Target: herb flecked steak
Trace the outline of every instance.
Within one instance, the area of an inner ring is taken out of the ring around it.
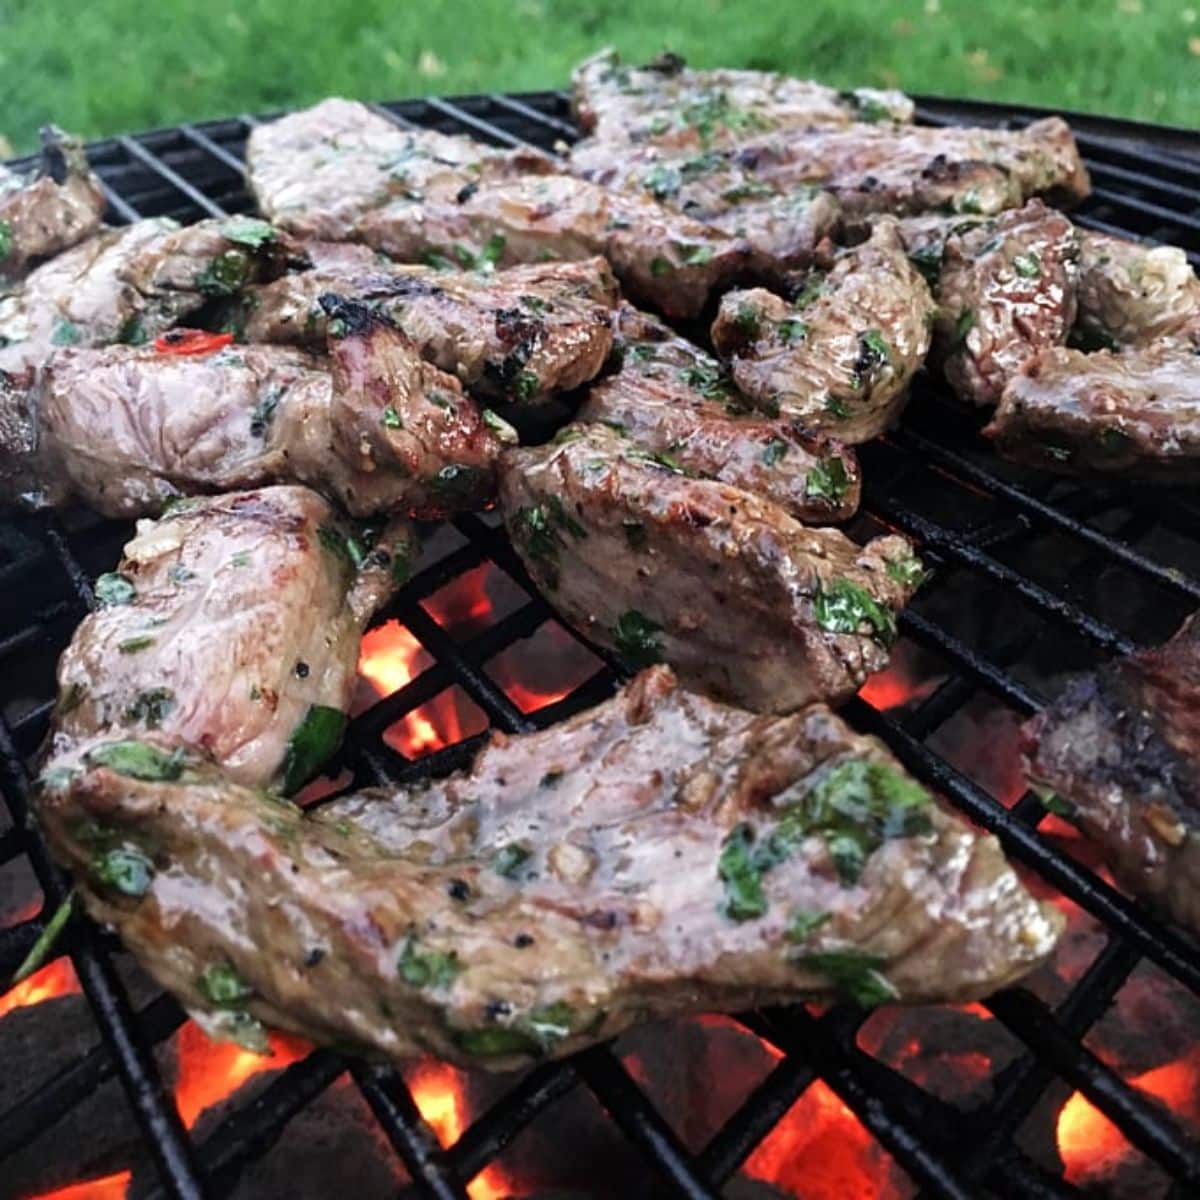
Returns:
[[[895,633],[895,612],[907,602],[923,576],[907,540],[889,535],[860,548],[837,530],[805,528],[779,506],[731,486],[692,475],[669,457],[649,452],[610,427],[594,424],[568,427],[554,444],[504,451],[500,467],[500,496],[506,527],[528,571],[561,615],[590,639],[616,651],[632,666],[669,662],[688,686],[758,711],[788,711],[817,699],[840,701],[856,691],[869,674],[885,666]]]
[[[496,734],[471,770],[411,791],[370,791],[348,796],[312,816],[260,790],[235,784],[216,766],[149,733],[134,741],[91,740],[78,747],[77,765],[44,775],[38,812],[55,851],[74,873],[91,915],[117,931],[142,962],[209,1030],[262,1048],[267,1024],[399,1060],[428,1051],[450,1061],[501,1069],[568,1053],[648,1019],[839,994],[868,1005],[885,1001],[964,1000],[982,996],[1026,973],[1052,950],[1063,917],[1031,899],[991,839],[941,810],[876,741],[855,735],[824,706],[786,717],[757,717],[681,691],[669,671],[656,667],[608,702],[545,732],[514,738]]]
[[[652,317],[624,304],[617,313],[618,370],[592,385],[577,415],[581,422],[605,424],[626,435],[637,446],[693,474],[733,485],[781,505],[792,517],[813,525],[848,519],[857,509],[861,492],[861,475],[855,452],[835,440],[806,432],[793,421],[760,408],[738,392],[721,364]]]
[[[1200,767],[1196,749],[1200,738],[1200,619],[1193,615],[1165,645],[1119,659],[1073,682],[1059,699],[1025,726],[1025,770],[1034,787],[1055,794],[1048,802],[1101,847],[1119,883],[1184,925],[1200,933]]]
[[[342,263],[291,274],[245,294],[244,336],[251,342],[282,342],[322,345],[327,320],[318,300],[326,291],[369,304],[391,317],[429,362],[457,376],[471,391],[524,404],[542,403],[558,391],[572,390],[597,375],[612,346],[611,315],[620,293],[605,258],[597,257],[569,263],[536,263],[500,270],[461,271],[397,265],[364,247],[353,247],[359,254],[343,258]]]
[[[233,346],[231,336],[172,330],[150,346],[60,350],[28,386],[0,382],[0,464],[6,468],[0,500],[60,504],[77,497],[105,515],[130,517],[157,513],[173,497],[288,482],[307,484],[358,516],[403,512],[425,518],[485,506],[495,497],[495,463],[502,440],[516,437],[510,428],[466,397],[458,380],[425,362],[402,333],[380,316],[335,297],[325,297],[336,318],[330,322],[328,358],[282,346]]]
[[[37,169],[27,178],[0,165],[0,284],[20,278],[36,263],[72,247],[99,230],[107,201],[99,182],[90,169],[81,144],[50,125],[41,130],[42,147]]]
[[[907,398],[907,387],[928,353],[935,308],[925,279],[909,261],[894,221],[879,220],[866,243],[841,253],[829,272],[813,271],[791,302],[763,289],[725,293],[711,334],[718,353],[731,358],[731,376],[738,388],[760,406],[769,406],[813,431],[825,432],[851,444],[867,441],[894,423]]]
[[[689,68],[681,57],[668,53],[639,68],[622,63],[616,51],[606,48],[582,62],[573,73],[573,109],[580,127],[597,141],[614,146],[652,146],[689,150],[734,145],[752,136],[825,126],[837,127],[860,121],[907,122],[913,118],[914,103],[903,93],[864,88],[841,92],[815,82],[766,71]]]
[[[398,520],[373,537],[347,527],[327,502],[303,487],[273,487],[207,499],[182,500],[161,520],[141,522],[116,571],[100,577],[96,585],[97,609],[82,622],[58,665],[59,698],[49,750],[51,762],[75,762],[77,742],[96,737],[135,739],[153,731],[165,756],[184,746],[216,757],[229,779],[252,785],[275,784],[292,793],[337,750],[354,685],[359,639],[371,615],[406,576],[417,545],[410,525]]]

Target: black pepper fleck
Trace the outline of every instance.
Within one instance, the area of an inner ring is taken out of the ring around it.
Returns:
[[[449,881],[447,887],[447,891],[450,897],[457,901],[465,901],[469,899],[470,895],[470,889],[468,884],[464,880],[455,878]]]
[[[304,965],[307,967],[312,967],[318,964],[325,956],[325,952],[322,948],[314,947],[307,952],[304,959]]]
[[[525,933],[518,933],[513,941],[516,948],[523,949],[531,946],[534,942],[534,937]]]
[[[511,1006],[508,1002],[500,1000],[490,1000],[485,1007],[485,1013],[489,1019],[496,1020],[504,1016],[510,1015],[512,1010]]]
[[[298,678],[306,678],[309,674],[310,669],[308,664],[302,661],[297,661],[294,670]]]

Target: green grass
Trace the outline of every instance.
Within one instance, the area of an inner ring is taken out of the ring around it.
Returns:
[[[842,85],[885,84],[912,90],[1059,106],[1196,126],[1200,120],[1200,0],[1045,0],[1040,5],[968,0],[823,0],[695,0],[681,4],[642,0],[637,5],[596,0],[322,0],[171,0],[158,6],[139,0],[0,0],[0,129],[18,151],[30,148],[38,125],[49,120],[92,137],[180,120],[302,104],[335,92],[361,98],[392,98],[438,92],[563,87],[573,62],[602,45],[612,44],[637,60],[670,46],[701,66],[721,64],[776,68]]]

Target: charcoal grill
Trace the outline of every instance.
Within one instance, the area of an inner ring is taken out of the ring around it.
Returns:
[[[979,422],[922,379],[900,430],[864,449],[865,501],[857,532],[893,527],[913,537],[936,574],[899,622],[903,635],[938,663],[939,686],[898,714],[856,698],[845,711],[853,725],[882,737],[909,769],[1002,842],[1009,857],[1103,923],[1107,942],[1063,1000],[1052,1007],[1021,987],[997,994],[985,1006],[1025,1048],[996,1078],[990,1103],[963,1113],[865,1052],[855,1038],[867,1015],[846,1004],[819,1013],[803,1006],[744,1014],[737,1019],[783,1055],[700,1152],[691,1152],[609,1046],[534,1068],[442,1150],[398,1073],[320,1049],[278,1074],[252,1102],[226,1116],[203,1140],[192,1140],[177,1115],[152,1053],[185,1019],[173,999],[161,995],[136,1012],[114,966],[121,949],[88,922],[75,920],[60,950],[69,952],[100,1036],[94,1047],[0,1116],[0,1178],[6,1156],[58,1122],[105,1080],[119,1077],[157,1169],[156,1194],[188,1198],[221,1195],[277,1140],[286,1123],[348,1069],[420,1194],[450,1200],[532,1122],[553,1122],[556,1103],[582,1084],[645,1161],[645,1194],[714,1197],[807,1087],[823,1079],[927,1196],[953,1200],[981,1197],[1062,1198],[1082,1193],[1017,1146],[1014,1133],[1050,1087],[1066,1084],[1088,1097],[1169,1180],[1173,1198],[1200,1195],[1200,1148],[1177,1119],[1123,1080],[1083,1042],[1139,962],[1147,961],[1200,995],[1200,954],[1194,946],[1038,832],[1047,812],[1031,792],[1006,805],[931,747],[937,731],[975,695],[986,695],[1022,717],[1044,703],[1034,666],[1044,659],[1079,668],[1165,637],[1200,601],[1200,505],[1193,494],[1057,481],[1002,465],[978,439]],[[459,544],[416,575],[381,618],[402,621],[434,658],[433,665],[352,723],[344,756],[359,782],[404,782],[464,765],[478,737],[410,762],[380,741],[381,730],[453,684],[461,688],[497,728],[512,732],[542,727],[603,699],[622,672],[613,660],[565,698],[527,717],[482,667],[496,652],[529,636],[554,614],[533,591],[502,531],[486,517],[456,519]],[[0,866],[27,854],[45,897],[42,915],[0,932],[0,980],[7,981],[67,892],[28,813],[29,762],[47,727],[53,697],[51,663],[92,601],[91,578],[114,563],[129,527],[88,517],[20,517],[0,522],[0,781],[13,823],[0,837]],[[187,220],[251,209],[241,174],[244,140],[261,118],[250,115],[103,140],[88,147],[116,223],[161,214]],[[1200,263],[1200,141],[1186,133],[1080,116],[1074,121],[1096,190],[1076,216],[1083,225],[1180,244]],[[576,136],[562,92],[410,100],[376,107],[400,126],[467,133],[494,144],[550,147]],[[455,640],[420,603],[439,588],[487,559],[530,591],[526,604],[474,637]],[[917,107],[922,122],[1024,124],[1036,112],[929,99]]]

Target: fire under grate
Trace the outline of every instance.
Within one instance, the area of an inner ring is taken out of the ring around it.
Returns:
[[[802,1095],[825,1086],[908,1177],[911,1194],[957,1200],[990,1195],[1033,1199],[1095,1195],[1021,1141],[1018,1132],[1049,1094],[1081,1093],[1153,1167],[1161,1194],[1176,1200],[1200,1194],[1200,1145],[1183,1112],[1167,1110],[1086,1044],[1136,970],[1148,966],[1192,1005],[1200,994],[1200,952],[1192,941],[1116,891],[1099,870],[1053,833],[1054,819],[1032,793],[983,780],[952,753],[948,731],[979,703],[1007,715],[1008,726],[1042,706],[1046,681],[1167,636],[1200,600],[1200,503],[1190,493],[1053,480],[1000,463],[978,439],[979,421],[922,376],[900,430],[861,449],[866,489],[854,536],[893,527],[913,538],[935,574],[900,620],[901,653],[889,687],[869,685],[844,711],[854,726],[881,737],[911,771],[976,823],[995,833],[1032,884],[1085,913],[1102,932],[1088,961],[1051,1000],[1021,986],[995,995],[978,1012],[1017,1039],[1018,1052],[993,1075],[988,1102],[963,1109],[863,1048],[872,1015],[849,1005],[742,1013],[736,1023],[773,1048],[772,1064],[700,1146],[688,1146],[618,1050],[606,1045],[528,1071],[443,1147],[400,1073],[319,1049],[294,1062],[197,1140],[186,1130],[154,1054],[186,1020],[173,999],[161,994],[136,1009],[117,966],[126,958],[115,941],[85,921],[74,921],[64,942],[100,1038],[0,1115],[0,1194],[7,1160],[42,1135],[49,1154],[65,1153],[52,1131],[103,1083],[118,1078],[153,1162],[136,1195],[224,1196],[277,1142],[288,1124],[347,1071],[420,1196],[464,1197],[469,1182],[540,1118],[549,1126],[570,1092],[589,1091],[639,1158],[642,1194],[717,1197]],[[375,624],[397,621],[428,655],[429,665],[354,718],[342,758],[359,784],[406,782],[467,764],[481,735],[410,758],[385,733],[454,687],[493,728],[513,732],[542,727],[604,699],[624,673],[621,664],[600,654],[566,695],[521,705],[493,669],[498,657],[549,627],[563,645],[574,640],[535,592],[493,517],[465,516],[441,530],[415,576]],[[0,827],[0,869],[26,858],[44,895],[40,913],[0,930],[0,980],[7,981],[67,892],[28,816],[29,767],[53,707],[53,662],[92,600],[90,580],[115,562],[130,527],[69,513],[50,518],[19,516],[0,524],[0,782],[12,821]],[[251,209],[241,173],[244,140],[259,118],[245,116],[106,140],[88,148],[117,222],[162,214],[185,220]],[[1189,157],[1186,140],[1146,127],[1081,117],[1075,125],[1096,189],[1076,216],[1083,225],[1180,244],[1200,264],[1200,155]],[[376,107],[402,126],[466,133],[493,143],[548,147],[575,136],[564,95],[552,93],[411,101]],[[511,611],[461,637],[429,602],[435,593],[486,564],[521,592]],[[929,100],[918,107],[921,121],[1026,122],[1034,113]]]

